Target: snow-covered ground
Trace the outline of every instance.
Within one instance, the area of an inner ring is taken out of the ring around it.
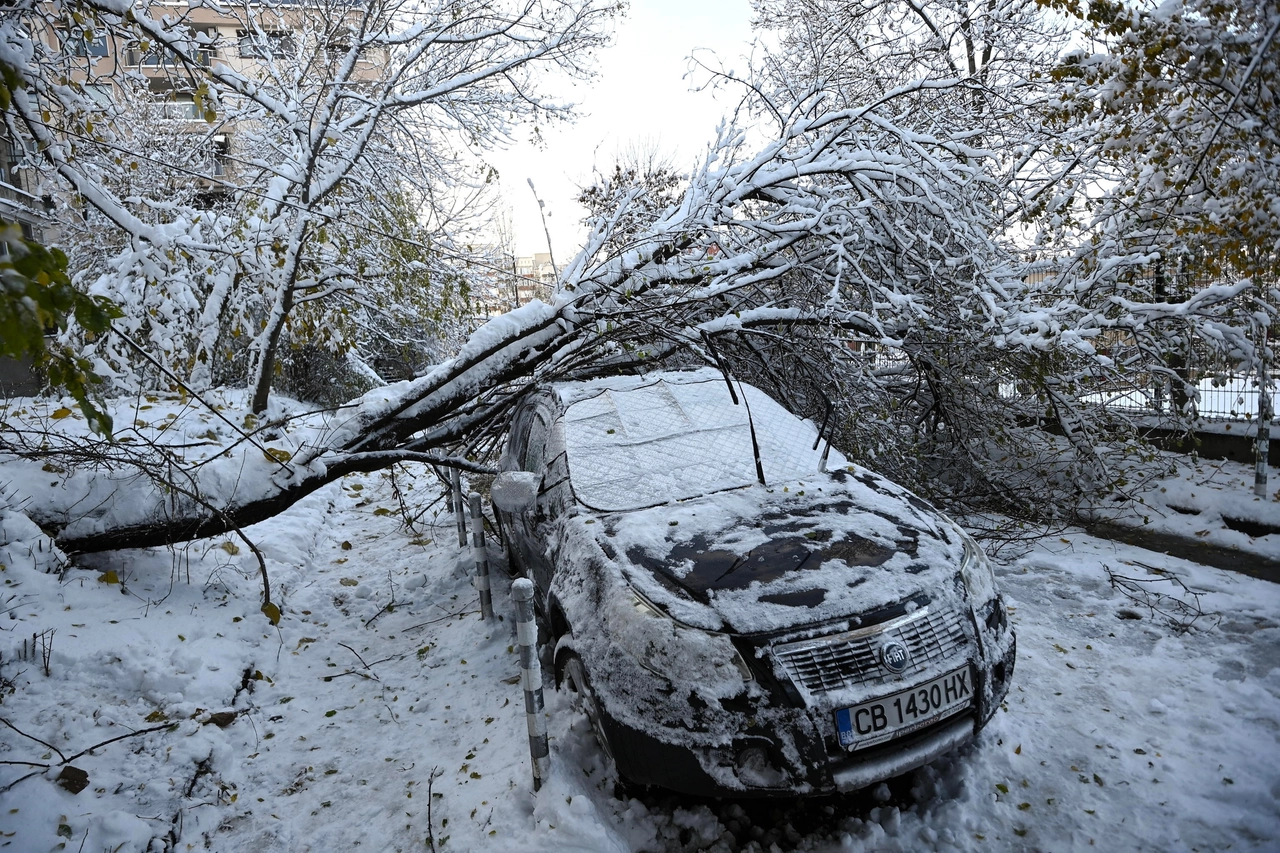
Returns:
[[[12,681],[0,713],[0,850],[422,851],[837,850],[1276,850],[1280,816],[1280,586],[1072,532],[1048,538],[997,568],[1020,648],[1009,701],[971,749],[864,793],[809,803],[766,804],[693,802],[672,797],[616,798],[613,774],[564,696],[548,691],[552,778],[533,794],[508,582],[497,577],[494,598],[503,621],[483,624],[451,517],[429,510],[416,530],[405,530],[388,474],[350,476],[247,532],[263,552],[283,617],[276,628],[261,614],[257,563],[242,542],[229,537],[177,549],[99,555],[61,572],[45,573],[52,560],[19,514],[4,514],[0,551],[0,677]],[[1246,466],[1207,468],[1153,486],[1146,499],[1202,512],[1155,514],[1193,536],[1213,513],[1273,513],[1275,501],[1252,501]],[[424,508],[435,497],[429,477],[394,483],[409,504]],[[88,774],[88,786],[75,795],[55,782],[64,760]]]
[[[1255,495],[1255,466],[1230,461],[1198,459],[1169,455],[1167,459],[1172,469],[1170,475],[1146,484],[1138,494],[1139,500],[1126,505],[1120,512],[1099,513],[1102,517],[1130,527],[1202,541],[1218,547],[1280,561],[1280,469],[1270,468],[1266,499]]]

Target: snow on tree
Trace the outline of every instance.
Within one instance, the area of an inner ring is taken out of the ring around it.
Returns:
[[[5,120],[16,137],[30,139],[52,188],[69,186],[68,205],[86,213],[84,233],[118,232],[117,253],[103,261],[89,291],[111,297],[126,309],[117,333],[87,344],[87,353],[124,380],[138,363],[154,367],[162,377],[202,390],[239,372],[254,390],[253,408],[263,412],[285,344],[304,341],[340,351],[349,345],[352,319],[371,309],[385,327],[388,315],[417,315],[463,301],[457,262],[475,204],[491,175],[472,155],[485,146],[509,140],[520,120],[552,120],[568,108],[545,94],[539,81],[551,70],[583,75],[589,53],[604,42],[616,6],[597,0],[556,3],[460,2],[270,3],[210,7],[86,0],[20,4],[0,21],[0,51],[31,83],[16,94]],[[156,138],[166,119],[182,121],[185,144]],[[223,175],[209,168],[221,137],[232,138]],[[199,192],[174,192],[194,179],[203,186]]]
[[[967,411],[960,402],[973,393],[996,394],[998,363],[1036,364],[1045,351],[1071,354],[1072,335],[1042,324],[1017,267],[990,234],[991,209],[984,202],[983,152],[899,126],[870,108],[825,112],[811,100],[782,108],[772,140],[753,153],[740,130],[728,126],[676,201],[616,247],[615,228],[635,225],[628,212],[641,201],[638,187],[597,218],[587,245],[563,272],[552,303],[534,302],[489,321],[454,356],[420,378],[372,391],[338,410],[267,424],[251,444],[226,457],[186,465],[176,450],[164,459],[139,460],[136,449],[113,449],[125,477],[102,472],[67,491],[68,503],[48,498],[29,510],[70,551],[147,546],[222,533],[273,515],[315,489],[346,474],[412,460],[482,470],[506,427],[506,417],[534,380],[692,360],[714,362],[708,339],[732,358],[764,358],[766,371],[786,367],[779,348],[810,372],[846,358],[854,338],[906,353],[910,368],[863,366],[873,394],[905,393],[915,412],[947,435],[947,418]],[[180,488],[149,491],[138,488],[137,470],[160,471]],[[292,443],[287,453],[260,446],[264,435],[280,442],[287,431]]]
[[[1040,241],[1058,256],[1059,276],[1045,285],[1072,292],[1073,299],[1090,310],[1080,321],[1109,331],[1131,372],[1165,375],[1173,384],[1175,402],[1185,404],[1195,396],[1188,363],[1196,351],[1210,364],[1258,363],[1255,328],[1268,325],[1280,298],[1274,286],[1280,269],[1280,137],[1276,80],[1280,78],[1280,8],[1274,3],[1196,0],[1151,4],[1096,0],[1084,6],[1069,1],[1048,4],[1081,18],[1090,49],[1075,50],[1052,68],[1055,96],[1045,105],[1045,124],[1056,132],[1056,159],[1028,209],[1042,228]]]
[[[892,95],[894,120],[932,133],[951,135],[988,150],[987,169],[1008,185],[1025,176],[1045,140],[1036,107],[1046,88],[1035,73],[1053,64],[1070,34],[1062,16],[1048,14],[1037,0],[1001,0],[994,2],[948,0],[753,0],[756,27],[776,35],[777,45],[759,59],[760,72],[774,85],[798,96],[811,91],[823,91],[837,105],[871,104]],[[916,83],[912,96],[903,98],[897,90]]]
[[[1044,518],[1072,512],[1079,500],[1109,494],[1124,475],[1105,447],[1119,425],[1087,400],[1099,379],[1114,376],[1117,365],[1094,348],[1110,332],[1142,326],[1148,304],[1097,300],[1065,274],[1036,280],[1010,242],[1008,160],[990,147],[992,122],[976,132],[955,117],[987,114],[989,99],[951,110],[970,91],[962,79],[905,78],[860,106],[842,106],[822,87],[788,85],[787,80],[752,79],[737,123],[726,123],[704,162],[665,201],[649,196],[642,174],[608,182],[583,251],[563,270],[550,303],[535,302],[488,321],[446,360],[418,378],[371,390],[336,409],[270,419],[222,457],[192,460],[178,447],[91,447],[50,436],[10,451],[37,462],[51,453],[74,458],[83,472],[61,493],[34,500],[29,511],[69,552],[158,545],[235,531],[278,512],[344,474],[409,462],[487,471],[514,406],[536,381],[603,371],[642,370],[653,364],[730,363],[804,414],[818,418],[832,404],[840,442],[874,467],[960,507]],[[216,254],[194,244],[195,221],[168,243],[185,254],[156,256],[160,227],[138,224],[131,247],[137,264],[172,263]],[[281,227],[315,227],[327,213],[301,199],[276,206]],[[1227,290],[1210,288],[1180,305],[1208,330]],[[278,255],[301,276],[308,255],[281,241]],[[314,182],[290,183],[276,175],[268,185],[308,193]],[[247,239],[228,230],[218,240]]]

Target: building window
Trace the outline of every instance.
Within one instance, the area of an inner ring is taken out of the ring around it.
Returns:
[[[109,55],[108,37],[106,33],[98,33],[91,36],[86,32],[68,34],[69,45],[76,56],[83,57],[105,57]]]
[[[195,120],[200,118],[193,95],[172,94],[163,98],[160,105],[162,118],[172,120]]]
[[[296,51],[295,43],[292,35],[286,32],[274,31],[267,32],[257,31],[250,32],[241,30],[237,32],[239,53],[239,57],[261,59],[278,58],[293,55]]]
[[[327,53],[331,59],[339,58],[345,55],[351,48],[353,41],[353,32],[348,28],[343,27],[334,30],[327,35],[325,46]]]
[[[131,64],[144,67],[176,67],[182,64],[164,45],[156,45],[146,52],[136,50],[130,51],[130,58]],[[205,67],[209,66],[212,58],[216,56],[216,49],[212,47],[198,47],[188,55],[197,65]],[[218,35],[216,29],[201,28],[193,31],[194,35],[204,35],[208,37],[205,41],[210,44],[216,43]]]
[[[131,64],[143,67],[155,68],[164,67],[173,67],[178,63],[161,47],[156,47],[144,53],[136,50],[130,52]]]
[[[114,99],[113,87],[108,84],[87,84],[82,84],[83,92],[86,98],[98,107],[105,110],[112,106]]]
[[[228,136],[224,135],[217,135],[213,137],[208,167],[210,176],[217,177],[225,176],[229,159],[230,148]]]

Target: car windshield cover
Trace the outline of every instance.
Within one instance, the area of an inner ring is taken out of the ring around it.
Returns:
[[[621,390],[608,389],[569,405],[565,415],[565,438],[575,495],[580,502],[599,511],[630,510],[752,484],[757,481],[747,406],[733,404],[722,378],[695,382],[659,382]],[[768,482],[817,472],[818,453],[811,449],[817,434],[812,425],[799,420],[757,389],[744,385],[739,388],[750,404]]]

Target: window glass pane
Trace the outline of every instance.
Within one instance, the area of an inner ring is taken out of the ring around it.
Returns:
[[[162,116],[167,119],[178,120],[191,120],[199,118],[192,95],[176,95],[164,100],[161,105]]]
[[[108,84],[84,84],[83,88],[85,96],[99,107],[106,108],[112,105],[114,96],[112,87]]]
[[[244,31],[238,31],[238,48],[239,56],[243,58],[255,58],[264,59],[272,57],[284,57],[295,53],[295,44],[291,34],[284,32],[255,33]]]
[[[524,470],[535,473],[542,473],[546,463],[546,441],[548,429],[545,421],[540,415],[534,415],[531,422],[524,455],[523,466]]]
[[[74,55],[82,57],[104,57],[108,55],[109,45],[106,33],[97,33],[93,35],[83,32],[70,32],[63,34],[64,44]]]

